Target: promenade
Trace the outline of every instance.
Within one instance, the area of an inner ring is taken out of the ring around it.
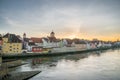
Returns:
[[[97,51],[104,50],[117,48],[115,47],[106,47],[102,48],[98,48],[92,49],[88,49],[77,51],[71,51],[63,52],[49,53],[51,52],[47,53],[28,53],[14,54],[6,54],[2,55],[2,58],[5,59],[13,59],[17,57],[17,58],[21,58],[32,57],[43,57],[56,56],[64,55],[69,54],[74,54],[86,52]]]

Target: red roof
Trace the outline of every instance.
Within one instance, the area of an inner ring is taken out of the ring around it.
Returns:
[[[42,38],[39,38],[33,37],[29,40],[31,40],[35,43],[43,43],[42,40]]]

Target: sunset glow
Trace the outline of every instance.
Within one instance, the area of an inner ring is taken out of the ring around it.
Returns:
[[[120,15],[119,17],[120,11],[120,1],[118,0],[72,0],[62,0],[37,0],[19,0],[21,1],[15,0],[0,0],[0,33],[2,34],[9,33],[7,32],[17,34],[22,36],[24,32],[27,34],[27,37],[44,37],[49,36],[49,35],[52,30],[54,31],[57,38],[73,38],[88,39],[92,40],[94,38],[107,41],[110,40],[115,41],[118,39],[120,39]]]

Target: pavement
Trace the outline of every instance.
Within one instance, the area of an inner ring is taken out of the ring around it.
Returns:
[[[6,80],[26,80],[31,78],[36,75],[40,73],[42,71],[24,71],[26,72],[21,72],[9,73],[7,77],[8,78],[3,79]]]

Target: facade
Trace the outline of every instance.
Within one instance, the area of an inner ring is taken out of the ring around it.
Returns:
[[[2,39],[2,35],[0,33],[0,53],[1,53],[3,41]]]
[[[52,48],[45,48],[39,47],[35,46],[37,47],[32,47],[32,52],[35,53],[47,53],[52,50],[50,49]]]
[[[36,43],[34,44],[38,46],[43,46],[42,38],[39,38],[34,37],[30,38],[31,42],[32,42]]]
[[[29,52],[39,52],[39,49],[38,51],[32,48],[37,47],[42,47],[43,46],[42,41],[42,39],[40,38],[32,37],[31,39],[30,37],[28,41],[24,41],[23,43],[24,47],[23,49],[25,49]]]
[[[42,48],[40,47],[32,47],[32,52],[42,52]]]
[[[34,42],[28,42],[27,49],[28,52],[32,52],[32,47],[35,47],[36,46]]]
[[[51,35],[46,38],[43,38],[42,40],[44,49],[45,48],[51,48],[60,47],[61,43],[61,40],[56,38],[55,35],[55,33],[53,31],[49,34]]]
[[[29,38],[26,37],[26,33],[24,33],[23,36],[22,45],[22,49],[25,50],[29,47],[28,46]]]
[[[2,57],[0,53],[0,67],[2,63]]]
[[[7,54],[12,53],[21,53],[22,49],[22,43],[20,39],[14,34],[11,34],[7,33],[7,34],[3,36],[3,40],[2,51],[3,55],[5,53],[9,53]]]

